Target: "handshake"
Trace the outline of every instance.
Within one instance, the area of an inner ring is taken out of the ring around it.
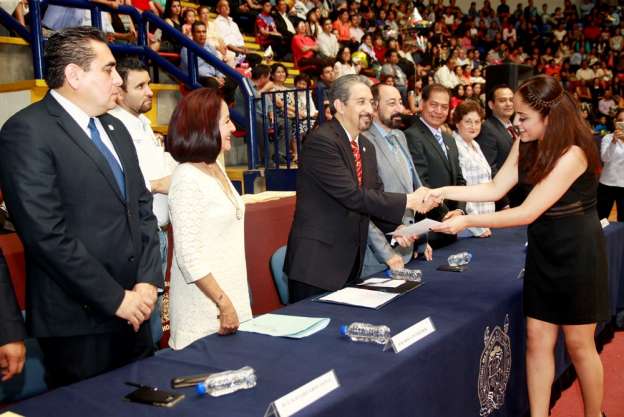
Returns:
[[[125,290],[123,299],[115,314],[118,317],[127,321],[133,328],[135,332],[138,332],[140,325],[145,321],[149,319],[154,309],[157,299],[157,289],[154,285],[146,283],[137,283],[132,290]]]
[[[437,189],[432,189],[422,186],[414,192],[407,194],[407,202],[406,207],[423,214],[438,206],[442,203],[443,199],[442,193]]]

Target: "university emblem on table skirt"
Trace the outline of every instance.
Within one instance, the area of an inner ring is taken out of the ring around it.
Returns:
[[[480,403],[480,416],[487,417],[494,411],[501,408],[504,403],[506,388],[509,379],[511,367],[511,345],[509,335],[509,315],[506,315],[503,329],[496,325],[491,332],[489,326],[485,328],[484,339],[484,349],[480,358],[480,364],[478,386],[478,395]]]

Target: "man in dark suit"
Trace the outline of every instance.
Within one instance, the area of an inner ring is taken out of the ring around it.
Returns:
[[[308,134],[303,145],[297,177],[297,201],[295,214],[289,238],[284,269],[289,279],[289,295],[292,302],[330,290],[337,290],[359,278],[365,254],[369,222],[372,218],[387,233],[400,225],[406,208],[425,212],[434,203],[422,201],[428,190],[422,187],[412,194],[385,193],[377,171],[375,147],[359,133],[370,128],[372,117],[372,95],[366,79],[357,75],[347,75],[335,80],[329,92],[330,102],[335,112],[335,119],[327,122]]]
[[[457,147],[453,138],[445,133],[441,129],[448,116],[450,101],[450,91],[440,84],[430,84],[422,91],[422,114],[405,133],[408,146],[415,166],[422,182],[427,187],[435,188],[453,185],[467,185],[462,175]],[[464,214],[465,203],[446,200],[441,205],[427,214],[431,218],[437,220],[444,220],[455,216]],[[456,235],[446,235],[438,233],[431,233],[429,242],[433,248],[447,244],[456,239]]]
[[[512,125],[511,118],[514,113],[513,99],[514,93],[509,86],[500,84],[494,87],[488,95],[488,104],[491,114],[482,125],[480,134],[475,139],[478,143],[491,168],[493,178],[504,163],[511,149],[515,135]],[[498,210],[509,206],[509,199],[507,196],[495,203]]]
[[[24,246],[27,269],[27,328],[30,334],[37,337],[42,350],[47,384],[52,388],[76,382],[150,355],[153,349],[148,319],[154,307],[157,289],[163,282],[156,220],[152,210],[152,197],[145,185],[131,138],[120,120],[104,113],[113,108],[121,79],[103,33],[90,26],[62,30],[49,38],[45,51],[46,81],[51,90],[44,99],[23,109],[8,120],[0,132],[0,182],[18,234]]]
[[[7,381],[15,375],[21,372],[24,364],[26,351],[23,340],[26,338],[26,332],[21,314],[15,298],[15,295],[6,262],[2,252],[0,249],[0,379],[2,382]]]
[[[283,43],[289,51],[290,49],[292,39],[296,33],[296,27],[299,20],[297,17],[290,14],[288,3],[284,0],[278,0],[276,6],[276,11],[273,16],[277,30],[282,36]]]

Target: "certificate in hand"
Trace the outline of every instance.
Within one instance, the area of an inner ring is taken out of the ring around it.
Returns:
[[[394,237],[401,236],[408,237],[413,236],[417,236],[423,234],[428,233],[432,227],[441,224],[441,222],[426,218],[418,222],[394,231],[387,234]]]

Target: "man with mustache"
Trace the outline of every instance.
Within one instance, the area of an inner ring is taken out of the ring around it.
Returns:
[[[465,185],[466,181],[463,177],[459,163],[458,150],[454,139],[441,129],[448,117],[450,101],[450,91],[443,85],[434,83],[425,87],[422,93],[422,114],[405,133],[410,153],[423,185],[434,188],[450,185]],[[464,214],[465,204],[447,200],[427,216],[433,219],[441,220]],[[456,235],[445,235],[432,232],[429,236],[429,241],[434,248],[448,244],[456,239]]]
[[[356,75],[346,75],[333,82],[328,98],[336,117],[309,133],[304,141],[299,161],[297,180],[297,201],[295,214],[289,238],[284,270],[289,279],[289,299],[293,302],[328,291],[338,290],[360,278],[366,246],[369,223],[371,219],[385,232],[390,232],[400,225],[406,209],[427,212],[435,202],[424,201],[425,187],[419,188],[416,192],[405,194],[383,192],[383,185],[378,176],[375,147],[360,133],[370,128],[372,120],[372,95],[366,78]]]
[[[402,113],[404,109],[400,92],[396,87],[379,83],[371,88],[374,102],[374,113],[372,126],[361,135],[368,139],[375,147],[378,172],[384,186],[384,190],[390,192],[409,193],[422,187],[422,183],[411,158],[404,133],[400,130]],[[362,276],[368,276],[388,268],[393,269],[400,269],[414,257],[418,255],[414,250],[413,241],[404,247],[400,246],[393,249],[386,236],[375,223],[370,221],[367,246]],[[403,216],[402,224],[407,225],[415,222],[415,215],[420,219],[423,215],[417,215],[412,209],[406,209]],[[430,245],[426,244],[423,247],[427,260],[431,260],[432,252]]]
[[[490,116],[486,119],[482,126],[480,134],[475,138],[481,149],[491,168],[492,179],[504,163],[511,149],[516,134],[513,129],[511,119],[514,113],[513,99],[514,93],[512,89],[506,85],[502,84],[496,86],[490,91],[487,104],[491,112]],[[510,203],[510,199],[506,196],[496,203],[496,210],[509,207]],[[508,195],[513,196],[513,191]]]

